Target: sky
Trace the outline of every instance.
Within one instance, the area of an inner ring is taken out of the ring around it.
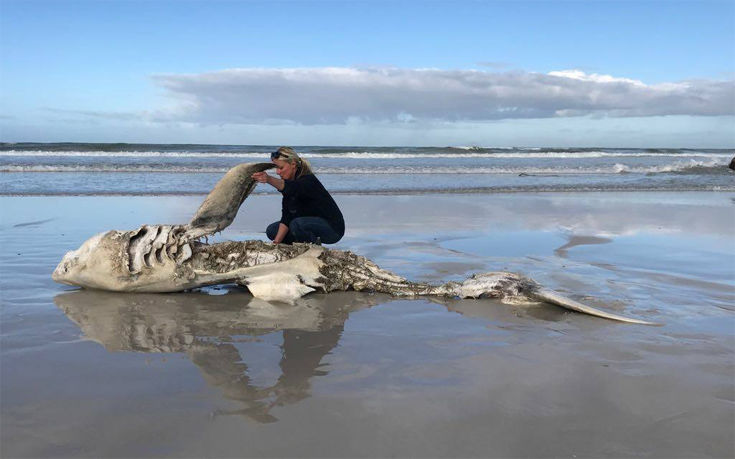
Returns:
[[[0,142],[85,142],[331,145],[489,146],[735,148],[735,0],[564,1],[268,1],[124,0],[66,1],[0,0]]]

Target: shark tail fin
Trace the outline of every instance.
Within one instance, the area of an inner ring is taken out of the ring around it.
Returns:
[[[530,296],[535,299],[562,307],[566,309],[587,314],[594,316],[627,323],[650,325],[662,325],[660,324],[626,317],[588,306],[566,297],[552,290],[541,288],[532,293]]]

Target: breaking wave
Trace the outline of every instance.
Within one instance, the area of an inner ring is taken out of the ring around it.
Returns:
[[[586,174],[646,174],[695,172],[699,174],[714,173],[728,173],[726,160],[699,161],[691,159],[653,166],[632,166],[620,163],[608,165],[589,166],[525,167],[492,167],[458,166],[447,167],[435,166],[385,166],[363,167],[315,167],[315,172],[321,174],[494,174],[563,175]],[[157,165],[131,164],[58,165],[52,164],[12,165],[0,165],[0,172],[13,173],[71,173],[96,172],[121,173],[223,173],[229,170],[231,165],[214,166],[176,165],[155,164]]]
[[[264,160],[268,159],[267,155],[260,153],[193,152],[142,151],[47,151],[43,150],[25,151],[7,150],[9,151],[0,151],[0,157],[93,157],[122,158],[250,158]]]

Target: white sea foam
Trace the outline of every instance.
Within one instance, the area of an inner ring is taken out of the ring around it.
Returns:
[[[530,174],[548,174],[568,175],[583,174],[612,174],[631,173],[648,174],[655,173],[678,172],[698,168],[715,168],[724,167],[728,162],[719,160],[699,161],[691,159],[687,161],[676,161],[672,163],[654,166],[632,166],[618,163],[607,166],[586,167],[582,166],[572,167],[565,166],[553,167],[439,167],[405,166],[365,168],[317,168],[318,173],[343,174]]]
[[[316,167],[315,172],[322,174],[375,174],[379,175],[388,174],[537,174],[573,175],[578,174],[610,174],[633,173],[645,174],[675,172],[679,172],[695,168],[718,168],[727,165],[727,160],[717,160],[699,161],[690,159],[652,166],[632,166],[620,163],[603,166],[571,166],[560,164],[547,167],[492,167],[458,166],[447,167],[415,166],[345,167]],[[15,173],[42,173],[46,172],[69,173],[95,172],[100,173],[223,173],[229,170],[229,166],[211,167],[160,165],[56,165],[51,164],[15,165],[0,165],[0,172]]]
[[[309,158],[341,158],[364,159],[397,159],[420,158],[451,158],[455,159],[468,158],[483,158],[492,159],[496,158],[517,159],[539,159],[564,158],[573,159],[630,157],[685,158],[731,158],[734,153],[685,152],[679,153],[649,152],[611,152],[599,151],[577,152],[572,151],[536,152],[529,152],[495,153],[485,152],[480,153],[471,151],[464,153],[384,153],[362,152],[350,152],[335,154],[304,154],[303,156]]]
[[[678,161],[668,164],[646,167],[633,167],[622,164],[615,164],[613,168],[619,173],[624,173],[628,172],[633,173],[655,173],[678,172],[689,169],[700,168],[707,168],[724,167],[727,163],[727,161],[716,160],[704,161],[698,161],[691,159],[686,161]]]
[[[268,155],[264,153],[240,153],[208,152],[171,152],[149,151],[124,151],[120,152],[98,151],[46,151],[42,150],[30,151],[19,151],[12,150],[8,151],[0,151],[0,157],[7,157],[11,156],[16,157],[104,157],[121,158],[130,157],[153,158],[157,157],[166,158],[228,158],[256,158],[266,161]]]
[[[453,146],[447,147],[451,149],[463,150],[467,150],[472,151],[488,149],[501,150],[508,150],[516,148],[514,147],[487,147],[481,146],[472,145],[468,146]]]
[[[116,165],[0,165],[0,172],[27,173],[37,173],[60,172],[68,173],[87,172],[110,173],[222,173],[227,171],[230,167],[191,167],[169,166],[163,167],[159,166],[131,165],[122,166]]]

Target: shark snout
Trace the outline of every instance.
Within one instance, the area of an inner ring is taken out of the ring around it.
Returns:
[[[66,283],[72,268],[75,263],[74,251],[67,253],[62,259],[55,269],[52,274],[52,278],[55,282]]]

